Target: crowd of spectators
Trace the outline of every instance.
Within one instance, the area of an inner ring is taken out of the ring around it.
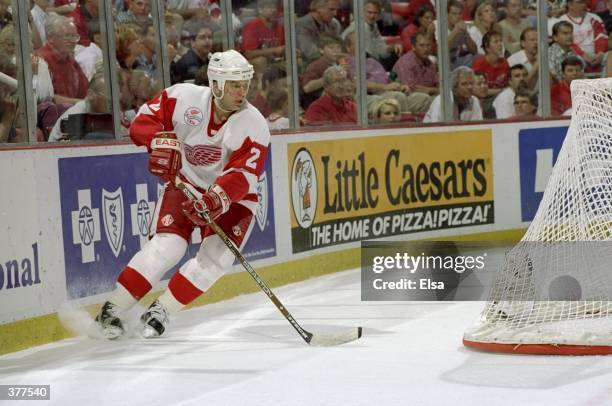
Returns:
[[[538,59],[537,0],[450,0],[446,3],[448,39],[454,120],[466,121],[534,116],[538,114],[539,64]],[[397,12],[396,1],[365,0],[363,7],[368,115],[370,122],[387,122],[381,112],[400,112],[388,116],[402,120],[436,122],[442,120],[438,78],[439,74],[437,47],[439,36],[436,30],[436,10],[434,0],[412,0],[401,2],[404,12]],[[548,49],[552,113],[560,116],[571,112],[570,82],[576,78],[612,76],[612,53],[607,52],[612,46],[608,31],[612,28],[612,0],[548,0],[548,27],[542,27],[549,35]],[[308,113],[310,105],[327,95],[328,108],[345,108],[347,100],[354,103],[353,92],[347,91],[343,99],[339,99],[340,89],[328,89],[324,84],[324,71],[335,66],[343,68],[349,81],[354,80],[355,23],[351,18],[342,20],[341,15],[354,15],[350,3],[337,0],[312,0],[308,9],[298,18],[296,27],[299,65],[301,123],[306,125],[327,124],[328,120],[318,120]],[[353,116],[347,113],[342,122]]]
[[[104,74],[100,13],[98,0],[28,0],[30,7],[28,15],[32,51],[33,87],[36,95],[37,111],[36,136],[38,141],[57,141],[66,139],[115,138]],[[119,84],[122,132],[125,134],[140,105],[154,96],[161,88],[159,47],[152,17],[150,0],[112,0],[111,8],[115,31],[116,69]],[[207,84],[205,72],[210,52],[222,49],[219,33],[222,25],[218,1],[192,0],[167,0],[165,6],[166,54],[169,60],[172,83],[189,81]],[[15,65],[15,29],[10,0],[0,0],[0,65],[3,79],[0,83],[0,96],[3,108],[0,114],[0,142],[12,142],[27,141],[23,124],[18,122],[24,116],[23,109],[18,106],[15,87],[10,80],[16,78]]]
[[[452,90],[453,119],[463,121],[533,116],[538,114],[538,36],[535,0],[448,0],[446,21]],[[28,0],[30,4],[29,23],[32,51],[33,83],[37,104],[37,140],[52,141],[70,138],[98,138],[106,132],[86,127],[75,135],[62,132],[62,128],[74,131],[75,125],[61,125],[72,113],[108,116],[108,99],[104,82],[99,0]],[[368,119],[373,123],[389,123],[401,120],[435,122],[442,121],[439,83],[437,15],[433,0],[403,0],[400,12],[396,0],[364,0],[363,5]],[[301,125],[356,124],[355,73],[356,35],[353,2],[342,0],[300,0],[295,2],[299,116]],[[612,0],[548,0],[548,49],[552,112],[559,115],[571,113],[570,82],[583,77],[612,76],[612,39]],[[236,41],[235,45],[256,68],[248,98],[260,111],[273,129],[287,128],[290,96],[287,87],[292,70],[286,57],[283,1],[277,0],[232,0],[232,22]],[[159,46],[151,13],[151,0],[112,0],[117,69],[119,80],[122,125],[127,128],[139,106],[161,89]],[[210,53],[223,49],[222,11],[218,0],[166,0],[164,10],[165,44],[172,84],[184,82],[207,84],[206,70]],[[25,141],[16,121],[24,115],[17,103],[11,78],[15,78],[15,30],[10,0],[0,0],[0,67],[4,79],[0,81],[0,142]]]

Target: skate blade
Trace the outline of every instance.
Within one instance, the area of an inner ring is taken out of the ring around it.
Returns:
[[[159,333],[152,327],[147,324],[144,324],[141,329],[140,333],[143,338],[150,339],[156,338],[160,337]]]
[[[124,335],[125,331],[124,329],[115,326],[111,326],[103,327],[101,325],[94,321],[89,328],[88,333],[88,337],[94,339],[100,339],[115,340],[119,338]]]
[[[121,328],[114,326],[109,326],[105,328],[104,327],[102,333],[105,338],[110,340],[114,340],[120,337],[124,334],[125,330]]]

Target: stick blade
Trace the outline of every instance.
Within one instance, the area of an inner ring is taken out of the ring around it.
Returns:
[[[339,345],[354,341],[358,339],[362,336],[362,327],[358,327],[334,334],[314,334],[309,342],[310,346],[326,347]]]

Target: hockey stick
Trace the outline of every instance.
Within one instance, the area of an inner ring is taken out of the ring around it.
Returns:
[[[272,291],[266,283],[244,257],[225,233],[206,212],[201,214],[203,219],[207,221],[212,229],[221,239],[255,281],[263,292],[267,295],[277,308],[300,335],[305,342],[312,346],[333,346],[342,344],[356,340],[360,338],[362,334],[362,328],[358,327],[342,332],[334,334],[314,334],[304,330],[291,314]],[[193,200],[197,199],[194,193],[177,177],[175,184],[188,197]]]

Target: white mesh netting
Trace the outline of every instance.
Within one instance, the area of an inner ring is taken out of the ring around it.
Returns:
[[[609,300],[612,289],[612,78],[575,81],[571,83],[573,110],[570,127],[535,217],[522,240],[507,255],[503,268],[498,273],[487,304],[475,326],[465,333],[464,340],[470,342],[508,344],[534,344],[612,346],[612,304]]]

